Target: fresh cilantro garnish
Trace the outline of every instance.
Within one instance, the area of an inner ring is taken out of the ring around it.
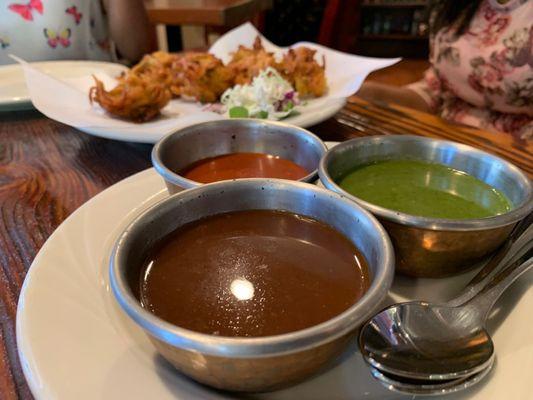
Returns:
[[[229,114],[230,118],[247,118],[249,117],[249,113],[247,109],[245,107],[241,106],[235,106],[229,109]]]
[[[286,111],[290,110],[294,108],[294,103],[292,101],[288,101],[284,106],[284,111]]]

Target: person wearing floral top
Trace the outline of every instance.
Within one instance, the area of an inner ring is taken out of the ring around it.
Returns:
[[[137,61],[142,55],[150,50],[149,24],[143,0],[0,0],[0,65],[14,63],[9,54],[15,55],[29,61],[59,60],[63,59],[76,60],[85,59],[109,61],[116,60],[117,56],[132,62]]]
[[[364,85],[359,94],[364,98],[390,101],[439,114],[442,118],[495,132],[506,132],[520,139],[533,139],[533,0],[492,0],[470,1],[451,0],[439,2],[442,8],[435,7],[430,19],[430,25],[441,25],[440,29],[433,31],[430,42],[430,66],[422,80],[401,88],[393,88],[371,82]],[[455,11],[456,17],[451,21],[446,21],[446,12]]]

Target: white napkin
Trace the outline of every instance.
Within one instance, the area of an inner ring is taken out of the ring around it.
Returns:
[[[91,76],[85,76],[60,80],[50,76],[18,58],[13,57],[22,65],[31,99],[35,107],[47,117],[88,132],[92,130],[100,131],[99,135],[107,136],[101,132],[125,132],[129,138],[138,136],[160,137],[169,132],[200,122],[226,118],[216,113],[205,111],[202,104],[173,99],[162,111],[162,115],[154,120],[146,123],[135,123],[116,118],[108,114],[97,104],[90,105],[88,93],[94,82]],[[346,98],[357,91],[368,74],[375,70],[389,66],[401,59],[382,59],[363,57],[342,53],[313,43],[301,42],[291,47],[304,45],[317,50],[316,57],[320,62],[325,55],[327,81],[329,89],[327,95],[310,101],[298,111],[302,113],[313,110],[318,106],[336,98]],[[241,45],[251,46],[255,38],[260,33],[249,23],[245,23],[222,36],[209,51],[227,63],[231,58],[231,54]],[[116,78],[102,71],[94,71],[94,75],[103,81],[107,90],[111,89],[116,83]],[[280,55],[285,49],[276,46],[261,36],[266,49]],[[108,135],[117,138],[118,134]]]

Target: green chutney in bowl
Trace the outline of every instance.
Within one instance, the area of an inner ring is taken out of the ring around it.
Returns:
[[[396,271],[409,276],[432,278],[443,277],[466,271],[499,247],[506,239],[516,223],[533,211],[533,188],[529,177],[509,162],[489,153],[460,143],[411,135],[388,135],[384,136],[370,136],[348,140],[332,148],[322,157],[319,167],[320,182],[327,188],[342,194],[374,214],[386,229],[394,245],[396,260]]]
[[[484,218],[502,214],[510,211],[512,207],[510,202],[502,192],[471,175],[445,165],[415,160],[397,159],[376,162],[359,166],[338,180],[338,185],[347,192],[367,202],[389,209],[421,217],[453,219],[467,219]]]

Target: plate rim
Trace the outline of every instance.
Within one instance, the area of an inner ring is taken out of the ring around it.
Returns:
[[[33,372],[28,364],[27,364],[23,349],[28,348],[26,353],[31,353],[28,342],[23,333],[24,321],[23,319],[24,315],[25,298],[28,288],[33,282],[33,274],[41,268],[40,259],[45,256],[46,250],[60,233],[67,228],[70,220],[77,218],[77,216],[82,214],[85,209],[94,206],[91,202],[107,195],[106,190],[120,184],[126,184],[130,181],[134,181],[145,175],[150,175],[152,168],[151,167],[134,174],[119,181],[98,193],[89,199],[72,212],[51,234],[39,250],[27,271],[21,288],[17,302],[15,325],[15,340],[17,348],[17,352],[24,377],[34,397],[39,398],[41,396],[38,384],[33,378]]]

